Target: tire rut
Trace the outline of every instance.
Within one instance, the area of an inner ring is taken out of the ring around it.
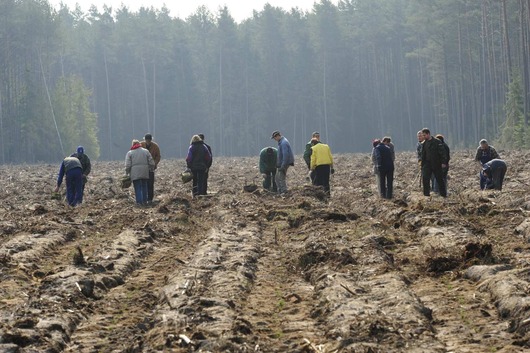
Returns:
[[[250,329],[247,333],[251,341],[255,344],[254,349],[261,352],[287,351],[292,352],[298,352],[315,348],[326,341],[322,330],[311,316],[317,305],[314,287],[303,278],[300,272],[293,269],[289,253],[291,252],[290,243],[287,239],[281,239],[275,244],[275,232],[268,231],[265,236],[264,243],[266,249],[258,262],[258,270],[256,274],[256,279],[242,309],[244,319],[249,322]]]

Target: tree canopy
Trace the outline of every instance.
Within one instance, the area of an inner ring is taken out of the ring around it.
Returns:
[[[186,19],[172,17],[168,9],[142,8],[133,13],[124,5],[118,9],[92,7],[87,13],[63,5],[55,10],[44,0],[2,0],[0,4],[0,163],[55,161],[73,152],[76,145],[84,145],[91,158],[122,159],[132,139],[152,133],[166,157],[183,157],[192,134],[203,133],[217,155],[234,156],[255,155],[264,147],[271,144],[270,133],[278,129],[290,140],[296,153],[301,153],[312,132],[318,130],[334,152],[362,152],[371,149],[371,139],[391,135],[398,150],[412,149],[416,142],[416,132],[424,126],[444,135],[448,143],[456,147],[474,146],[483,137],[511,148],[528,147],[530,94],[529,58],[530,54],[530,0],[341,0],[337,3],[321,0],[308,13],[297,9],[286,10],[268,4],[240,23],[235,21],[225,6],[214,13],[202,6]]]

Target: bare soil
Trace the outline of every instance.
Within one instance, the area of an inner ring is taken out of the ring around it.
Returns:
[[[0,166],[0,352],[383,352],[519,352],[530,350],[530,172],[524,167],[530,153],[501,150],[509,168],[503,191],[480,191],[473,150],[453,153],[448,198],[422,196],[413,153],[397,153],[394,200],[379,199],[368,154],[337,155],[330,198],[306,182],[307,171],[301,157],[288,173],[289,195],[281,196],[262,191],[256,158],[216,158],[210,173],[209,196],[191,199],[191,184],[182,184],[179,175],[185,165],[182,160],[162,160],[157,173],[155,204],[149,207],[135,206],[132,188],[123,190],[118,186],[123,170],[122,162],[94,162],[83,205],[75,208],[51,197],[58,167],[54,165]]]

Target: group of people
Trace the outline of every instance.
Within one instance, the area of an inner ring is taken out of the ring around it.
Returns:
[[[66,181],[66,193],[68,204],[74,207],[80,205],[83,201],[84,188],[91,170],[91,162],[89,157],[84,152],[84,146],[78,146],[76,152],[65,158],[61,163],[55,191],[56,194],[59,190],[64,178]]]
[[[425,196],[430,196],[431,191],[447,198],[447,179],[451,151],[440,133],[433,137],[428,127],[418,131],[417,158],[421,173],[420,186]],[[152,140],[152,135],[148,133],[144,137],[144,141],[132,140],[132,145],[125,158],[125,172],[130,178],[134,187],[136,203],[140,205],[147,205],[153,202],[154,193],[155,171],[161,159],[160,146]],[[279,131],[273,131],[271,138],[277,142],[278,148],[268,146],[260,151],[259,170],[263,177],[263,188],[274,193],[284,194],[288,192],[287,181],[287,171],[294,163],[294,154],[289,142]],[[82,203],[84,188],[91,170],[90,158],[86,155],[83,146],[78,146],[76,152],[62,161],[59,172],[55,192],[57,192],[66,176],[66,197],[69,205],[76,206]],[[320,132],[313,132],[311,139],[306,145],[303,157],[309,171],[309,179],[313,185],[321,187],[329,196],[330,192],[330,176],[334,173],[333,162],[330,146],[320,141]],[[192,135],[186,158],[187,169],[192,175],[193,184],[192,193],[193,197],[207,194],[209,170],[212,164],[212,149],[205,141],[204,134]],[[393,194],[395,152],[391,137],[386,136],[381,139],[373,139],[372,160],[379,194],[382,198],[391,199]],[[501,159],[494,147],[489,145],[486,139],[482,139],[476,152],[475,161],[479,162],[481,167],[480,178],[480,190],[491,189],[501,190],[507,168],[505,161]]]
[[[153,142],[151,134],[146,134],[143,141],[133,140],[131,149],[128,152],[125,159],[125,172],[130,178],[134,186],[136,203],[140,205],[148,205],[153,203],[154,191],[154,175],[161,158],[160,149],[157,143]],[[212,148],[206,143],[204,134],[192,135],[186,158],[187,169],[192,175],[192,193],[193,197],[207,194],[209,170],[212,164]]]
[[[271,136],[278,144],[278,148],[272,147],[263,148],[260,152],[259,165],[259,170],[263,177],[263,189],[283,195],[288,192],[287,181],[287,171],[290,166],[294,166],[294,154],[288,140],[278,131],[274,131]],[[309,177],[313,185],[321,187],[329,196],[330,192],[330,175],[334,173],[333,160],[330,147],[320,141],[320,132],[313,132],[311,140],[306,144],[303,157],[309,170]]]
[[[450,148],[445,142],[443,135],[439,134],[432,136],[428,127],[417,132],[417,158],[421,176],[420,186],[425,196],[430,196],[431,191],[437,193],[443,197],[447,197],[447,180],[450,158]],[[379,193],[382,198],[391,199],[393,191],[394,167],[395,156],[394,147],[389,136],[382,139],[373,139],[372,161]],[[487,140],[483,139],[479,143],[475,158],[481,165],[480,178],[480,190],[491,189],[501,190],[507,168],[506,163],[499,156],[494,147],[489,146]]]
[[[152,140],[152,135],[148,133],[144,137],[143,142],[133,138],[131,148],[127,153],[125,159],[125,174],[130,177],[134,188],[136,203],[140,205],[148,205],[153,203],[154,194],[155,172],[161,159],[161,153],[158,144]]]
[[[143,142],[136,139],[132,139],[132,145],[125,158],[125,173],[130,179],[134,187],[136,203],[140,205],[147,205],[153,202],[154,193],[155,171],[161,158],[160,148],[157,143],[153,141],[151,134],[145,134]],[[57,185],[55,191],[57,193],[62,185],[63,179],[66,179],[66,196],[68,204],[73,207],[78,206],[83,203],[83,196],[86,182],[91,171],[91,163],[90,159],[85,152],[83,146],[78,146],[76,152],[70,156],[63,159],[60,168],[57,180]]]

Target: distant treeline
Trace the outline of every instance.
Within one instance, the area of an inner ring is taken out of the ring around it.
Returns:
[[[444,135],[448,143],[455,147],[475,146],[482,137],[508,148],[528,147],[529,141],[530,76],[528,63],[530,55],[530,0],[342,0],[335,4],[326,0],[316,3],[311,11],[286,10],[266,5],[241,23],[235,23],[227,7],[214,13],[203,7],[186,19],[173,18],[167,9],[141,8],[135,13],[126,8],[91,8],[87,13],[66,7],[54,10],[46,0],[1,0],[0,8],[0,163],[56,161],[84,144],[89,157],[110,160],[123,159],[132,139],[150,132],[161,147],[163,157],[182,157],[193,134],[204,133],[215,155],[233,156],[256,155],[262,147],[273,144],[269,133],[278,129],[289,139],[296,153],[301,153],[312,132],[318,130],[334,152],[357,152],[370,150],[372,138],[391,135],[398,151],[415,147],[416,132],[424,126]]]

